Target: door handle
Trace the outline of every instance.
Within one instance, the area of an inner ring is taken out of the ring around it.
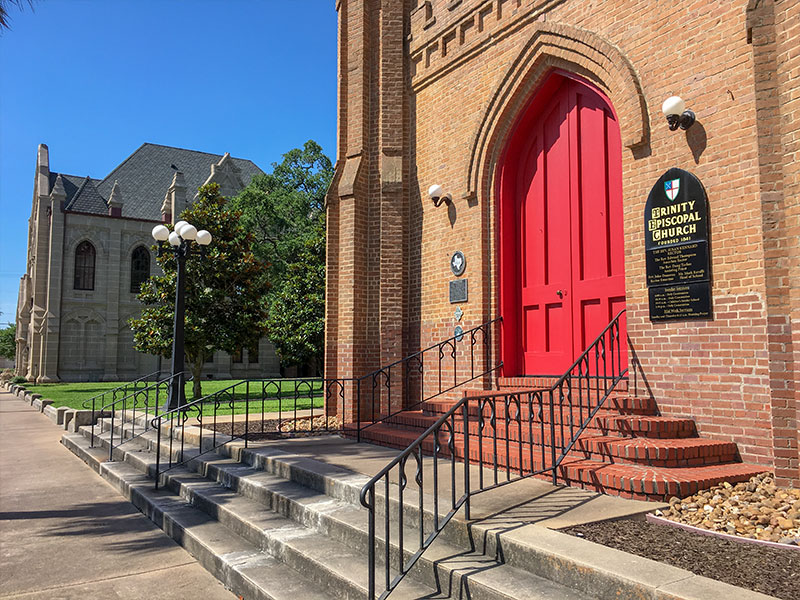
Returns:
[[[556,291],[556,294],[561,298],[563,298],[564,294],[560,289]]]

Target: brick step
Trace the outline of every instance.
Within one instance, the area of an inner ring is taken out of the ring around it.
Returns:
[[[560,376],[528,376],[506,377],[500,376],[497,380],[497,388],[502,390],[508,388],[549,388],[557,382]],[[618,391],[626,392],[628,389],[628,380],[624,379],[619,381],[615,388]]]
[[[641,437],[663,439],[696,437],[695,425],[692,420],[654,416],[620,416],[611,411],[600,410],[584,431],[590,436]],[[507,430],[510,439],[541,443],[541,430],[544,429],[547,441],[549,437],[549,411],[543,411],[544,422],[540,421],[536,413],[530,427],[527,420],[527,411],[523,411],[520,424],[513,418],[507,426],[504,417],[496,418],[497,435],[504,438]],[[392,427],[417,429],[419,434],[435,423],[439,416],[430,415],[420,411],[406,411],[385,420],[385,424]],[[569,415],[565,414],[563,428],[566,435],[571,435],[580,426],[581,420],[587,416],[587,410],[581,411],[575,409],[573,413],[573,424],[569,423]],[[480,423],[477,416],[472,416],[469,421],[470,433],[478,436]],[[463,419],[460,414],[454,419],[456,432],[463,432]],[[492,430],[489,419],[485,415],[483,434],[492,436]],[[556,427],[561,434],[561,416],[556,412]]]
[[[673,495],[685,496],[725,481],[733,482],[746,481],[750,477],[763,471],[763,467],[741,463],[734,463],[691,466],[656,466],[618,463],[612,464],[603,461],[583,458],[578,450],[573,450],[559,467],[558,477],[566,483],[614,495],[662,501]],[[496,450],[497,469],[527,473],[540,470],[550,463],[550,448],[498,439]],[[420,430],[394,428],[381,423],[362,431],[362,439],[379,445],[397,448],[406,448],[419,436]],[[470,460],[476,463],[480,460],[487,466],[492,467],[495,463],[495,448],[493,439],[484,439],[482,457],[478,447],[477,438],[470,436]],[[463,436],[457,436],[454,440],[454,453],[457,458],[464,458]],[[450,458],[446,442],[446,434],[442,434],[439,455],[444,461]],[[433,439],[428,439],[423,444],[423,450],[430,455],[433,451]]]
[[[596,428],[587,428],[570,453],[571,456],[611,463],[643,464],[652,466],[671,467],[701,466],[736,461],[738,457],[736,443],[696,438],[658,438],[607,436]],[[387,420],[383,425],[387,428],[408,432],[409,443],[424,432],[436,419],[432,417],[410,411]],[[549,447],[551,438],[551,428],[538,423],[529,428],[525,423],[521,428],[513,424],[509,428],[507,437],[511,441],[540,446],[544,443]],[[476,443],[479,438],[479,425],[477,421],[470,421],[469,428],[472,443]],[[504,444],[506,437],[506,425],[502,422],[497,424],[498,443]],[[480,437],[487,441],[493,439],[493,431],[487,422]],[[456,418],[455,427],[458,437],[463,436],[463,422]],[[577,430],[565,427],[563,433],[564,438],[570,439]],[[556,427],[555,440],[561,445],[562,434],[561,427]]]
[[[657,438],[688,438],[697,436],[695,420],[682,418],[658,416],[643,416],[635,415],[631,416],[599,417],[596,419],[597,427],[601,430],[619,436]]]
[[[651,398],[622,395],[614,395],[605,400],[602,410],[606,410],[621,414],[658,415],[658,410],[655,401]],[[423,412],[433,415],[441,415],[451,409],[456,401],[441,399],[427,401],[420,406]],[[497,391],[491,392],[481,391],[474,394],[492,397],[497,397],[507,393],[506,391]],[[505,414],[505,400],[499,398],[496,402],[498,416]],[[469,405],[469,413],[474,416],[478,416],[478,401],[471,401]],[[597,406],[597,398],[590,398],[589,403],[583,402],[583,410]],[[527,413],[528,397],[523,394],[520,398],[521,408]],[[538,401],[534,398],[531,402],[536,406],[534,410],[538,410]],[[464,394],[470,397],[473,393],[468,391]],[[485,413],[489,410],[488,406],[483,409]],[[545,412],[549,411],[545,407]]]
[[[738,458],[736,443],[696,438],[663,439],[643,438],[626,438],[610,436],[584,436],[578,439],[575,446],[577,450],[586,453],[586,458],[593,459],[600,458],[603,462],[616,463],[643,464],[664,467],[686,467],[735,462]]]
[[[607,464],[589,460],[564,462],[559,475],[568,484],[624,497],[655,500],[668,500],[671,496],[686,497],[724,482],[735,483],[746,481],[751,477],[764,472],[766,467],[743,463],[733,463],[691,467],[668,468],[621,464]]]

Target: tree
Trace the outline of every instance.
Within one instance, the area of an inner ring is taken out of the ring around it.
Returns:
[[[256,240],[255,252],[259,258],[269,263],[269,278],[272,284],[267,300],[269,311],[267,322],[268,334],[283,364],[291,365],[313,363],[318,373],[322,363],[324,315],[325,229],[325,197],[333,175],[332,163],[316,142],[309,140],[304,146],[287,152],[280,164],[275,163],[271,174],[257,176],[231,203],[241,211],[244,227],[253,232]]]
[[[8,10],[12,5],[16,6],[22,10],[24,2],[21,0],[0,0],[0,32],[4,29],[10,29],[10,19]],[[33,8],[33,0],[27,0],[27,3],[32,10]]]
[[[201,380],[204,362],[218,349],[233,354],[239,348],[253,346],[266,332],[267,308],[265,298],[268,290],[267,265],[257,259],[253,252],[254,238],[242,225],[240,213],[227,207],[216,183],[200,187],[198,200],[181,214],[180,218],[193,224],[199,229],[207,229],[214,236],[205,258],[198,258],[196,244],[186,263],[185,330],[185,351],[189,368],[193,376],[193,395],[195,399],[202,397]],[[147,306],[140,317],[129,321],[134,333],[134,346],[141,352],[169,356],[172,342],[176,277],[176,262],[171,252],[165,252],[158,260],[164,275],[155,275],[143,284],[138,298]]]
[[[11,359],[15,359],[16,349],[15,337],[16,333],[16,324],[9,324],[6,328],[0,330],[0,357]]]
[[[324,344],[325,272],[324,254],[325,250],[324,231],[316,238],[306,238],[304,247],[297,253],[296,260],[287,264],[282,281],[268,296],[269,307],[268,334],[285,364],[312,364],[316,373],[322,372],[322,349]]]

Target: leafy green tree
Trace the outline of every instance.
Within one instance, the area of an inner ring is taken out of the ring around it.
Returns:
[[[233,354],[238,348],[254,346],[266,332],[267,307],[265,299],[269,286],[266,265],[253,254],[254,238],[242,225],[240,212],[227,207],[216,183],[200,187],[198,200],[181,214],[180,218],[212,233],[213,240],[204,259],[197,256],[198,246],[194,244],[186,265],[185,330],[185,351],[189,369],[193,376],[193,394],[195,399],[202,397],[201,378],[204,363],[217,349]],[[155,275],[143,284],[138,298],[146,305],[141,317],[129,320],[134,333],[134,345],[138,351],[169,357],[171,353],[176,279],[176,261],[171,252],[165,252],[158,260],[164,275]]]
[[[324,255],[325,251],[324,231],[318,238],[306,238],[304,247],[300,249],[294,261],[287,264],[280,286],[276,286],[268,297],[269,306],[268,335],[276,347],[282,361],[288,364],[312,364],[316,373],[322,373],[322,351],[324,343],[325,273]]]
[[[272,173],[258,176],[232,201],[232,205],[242,211],[242,221],[246,229],[253,232],[256,240],[255,254],[269,265],[269,278],[272,284],[267,300],[269,311],[267,322],[268,335],[284,365],[314,364],[318,373],[321,369],[323,348],[325,247],[325,197],[333,175],[332,163],[315,141],[307,141],[303,147],[286,152],[280,164],[274,163]]]
[[[0,356],[9,359],[15,359],[16,345],[15,340],[16,328],[16,324],[10,324],[5,328],[0,330]]]

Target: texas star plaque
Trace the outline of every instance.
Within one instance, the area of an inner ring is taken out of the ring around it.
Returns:
[[[464,273],[466,266],[466,262],[464,254],[460,251],[456,251],[452,256],[450,260],[450,266],[452,271],[455,276],[460,276]]]

